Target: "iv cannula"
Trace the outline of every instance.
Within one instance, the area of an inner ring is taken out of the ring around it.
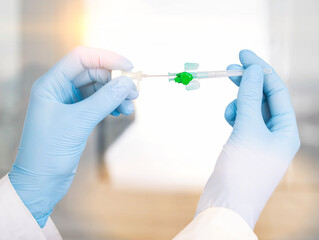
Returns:
[[[189,72],[189,73],[193,75],[193,77],[198,79],[213,78],[230,77],[243,76],[244,72],[244,70],[226,70],[222,71],[207,71]],[[179,73],[170,73],[167,75],[150,75],[146,77],[174,77]],[[264,70],[264,74],[270,74],[272,71],[272,69],[270,68],[265,68]]]
[[[145,74],[141,71],[135,72],[130,72],[122,71],[122,76],[126,76],[131,78],[137,80],[137,85],[139,89],[139,84],[141,80],[147,78],[149,79],[168,78],[169,82],[171,81],[185,85],[186,90],[195,90],[199,88],[200,84],[198,80],[203,79],[210,79],[226,77],[234,77],[243,76],[245,70],[242,69],[238,70],[211,71],[197,71],[199,65],[195,63],[186,63],[184,72],[177,73],[159,74]],[[271,74],[273,69],[269,68],[264,68],[263,70],[264,74]]]
[[[241,76],[244,74],[244,70],[226,70],[222,71],[200,71],[196,72],[188,71],[187,72],[191,74],[194,78],[199,79],[217,78],[226,77],[232,77]],[[122,72],[123,75],[130,77],[134,79],[152,78],[156,78],[169,77],[171,81],[172,80],[176,77],[178,73],[158,74],[145,74],[141,72]],[[264,70],[264,74],[268,74],[272,73],[272,69],[270,68],[265,68]]]

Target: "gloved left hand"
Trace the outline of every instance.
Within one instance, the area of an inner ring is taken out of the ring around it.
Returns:
[[[130,70],[133,66],[126,58],[108,51],[81,47],[76,49],[60,61],[43,76],[35,82],[32,88],[30,100],[20,145],[17,156],[9,175],[10,180],[14,188],[23,202],[41,227],[44,227],[49,216],[56,204],[61,200],[68,190],[75,175],[79,160],[87,141],[89,135],[95,126],[109,114],[118,115],[122,113],[127,115],[133,112],[133,105],[131,101],[139,96],[133,81],[126,77],[120,77],[109,82],[110,70]],[[79,88],[87,88],[93,82],[100,82],[97,92],[85,99],[81,94]]]

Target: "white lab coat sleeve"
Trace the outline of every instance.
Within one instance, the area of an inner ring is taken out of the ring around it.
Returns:
[[[244,219],[239,215],[231,210],[224,208],[217,207],[213,207],[205,210],[198,214],[189,225],[188,225],[172,240],[257,240],[256,236]]]
[[[38,224],[19,197],[12,185],[9,179],[8,174],[0,180],[0,239],[20,240],[62,240],[62,238],[54,224],[50,217],[45,227],[41,229]]]

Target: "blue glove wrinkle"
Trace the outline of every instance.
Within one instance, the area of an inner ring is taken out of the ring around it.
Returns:
[[[72,85],[73,92],[75,96],[75,102],[78,102],[82,100],[83,99],[81,93],[79,89],[74,87],[74,85]]]

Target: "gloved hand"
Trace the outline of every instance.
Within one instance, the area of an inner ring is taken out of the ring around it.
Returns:
[[[41,227],[43,227],[56,204],[61,200],[68,190],[75,175],[79,160],[87,141],[89,135],[95,126],[109,114],[117,115],[122,114],[131,114],[134,110],[131,100],[138,97],[138,93],[133,82],[128,77],[120,77],[109,82],[110,70],[116,69],[129,71],[133,66],[127,59],[109,51],[80,47],[76,49],[60,61],[43,76],[34,83],[32,87],[30,100],[20,145],[17,156],[9,175],[10,181],[21,199]],[[81,94],[79,88],[83,88],[84,92],[91,87],[100,88],[97,92],[85,99]]]
[[[225,116],[228,123],[233,126],[233,130],[218,159],[214,170],[208,182],[200,199],[197,209],[198,213],[209,207],[222,207],[230,209],[242,216],[253,229],[260,214],[266,203],[283,176],[300,146],[299,136],[294,112],[286,86],[274,70],[270,75],[263,75],[263,68],[271,67],[252,52],[244,49],[240,54],[240,60],[243,66],[231,65],[227,69],[245,69],[243,77],[230,78],[239,88],[237,99],[230,103],[226,109]]]

